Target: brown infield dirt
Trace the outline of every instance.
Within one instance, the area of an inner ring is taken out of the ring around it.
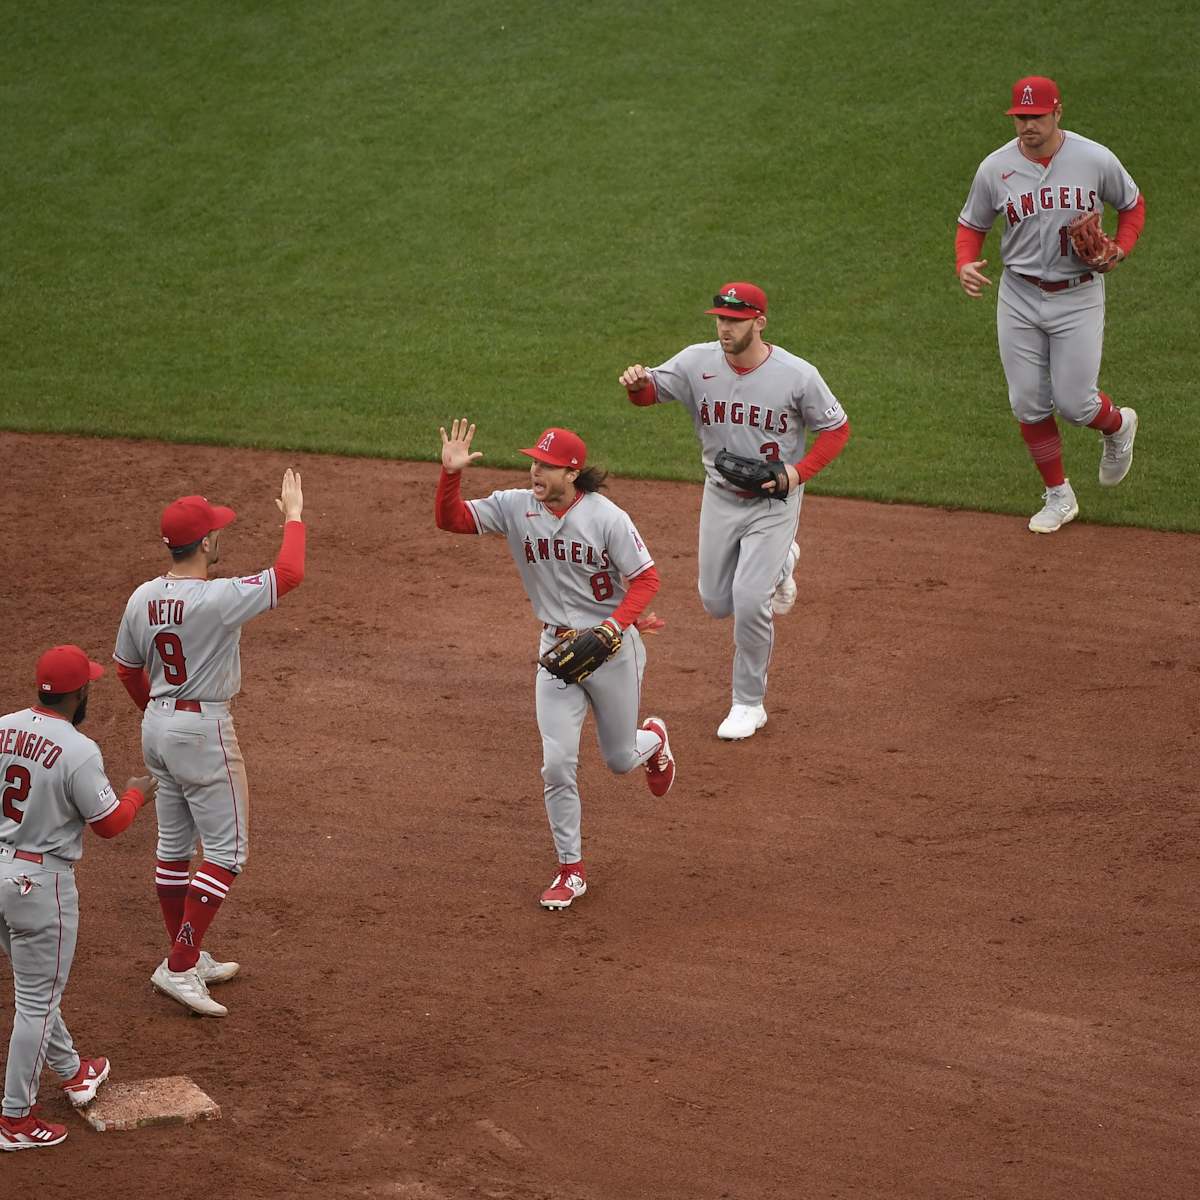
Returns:
[[[167,564],[156,535],[159,509],[176,495],[198,491],[240,512],[224,539],[222,571],[245,574],[273,561],[281,527],[273,501],[286,465],[302,469],[310,546],[304,586],[246,629],[237,724],[253,787],[251,858],[207,941],[244,970],[217,992],[231,1016],[203,1021],[152,991],[148,977],[166,948],[153,888],[155,825],[150,811],[115,843],[89,836],[79,869],[83,931],[63,1011],[81,1049],[111,1056],[114,1081],[187,1074],[222,1107],[220,1122],[124,1133],[93,1134],[43,1076],[44,1115],[71,1128],[61,1148],[0,1157],[4,1196],[402,1197],[408,1200],[758,1200],[762,1198],[1180,1199],[1200,1195],[1200,1090],[1197,1079],[1200,936],[1196,885],[1200,579],[1196,537],[1075,524],[1054,537],[1034,537],[1017,518],[810,497],[804,504],[799,605],[778,627],[766,728],[743,744],[714,737],[728,704],[732,627],[704,616],[695,589],[698,486],[612,480],[609,494],[636,519],[664,578],[654,608],[669,624],[649,645],[644,711],[667,718],[680,775],[665,800],[603,769],[589,722],[580,768],[590,894],[559,915],[536,904],[555,867],[542,803],[532,685],[537,626],[503,541],[442,534],[432,524],[435,465],[1,434],[4,646],[0,691],[7,712],[32,702],[32,662],[46,645],[73,640],[107,662],[128,593]],[[112,671],[94,687],[88,725],[117,784],[140,770],[138,716]],[[518,473],[472,469],[465,494],[524,484]]]

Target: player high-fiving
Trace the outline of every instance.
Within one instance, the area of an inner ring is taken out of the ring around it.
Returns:
[[[202,947],[203,938],[248,857],[248,784],[229,704],[241,687],[240,644],[242,625],[271,608],[303,579],[306,543],[301,475],[286,470],[276,504],[285,522],[281,549],[272,567],[242,577],[209,579],[209,572],[220,559],[221,531],[235,520],[235,511],[194,494],[174,501],[161,515],[161,534],[172,560],[170,571],[137,587],[127,603],[114,651],[120,677],[143,713],[142,742],[145,759],[159,783],[156,888],[170,943],[169,953],[150,978],[156,989],[201,1015],[220,1017],[228,1010],[210,997],[207,986],[233,977],[239,964],[214,960]],[[192,876],[190,865],[198,837],[204,859]]]
[[[547,662],[555,644],[579,631],[595,630],[588,643],[603,662],[577,683],[567,683],[544,665],[537,672],[535,687],[537,720],[543,743],[543,796],[558,859],[556,874],[539,899],[546,909],[565,909],[588,890],[581,835],[581,802],[576,782],[581,731],[589,707],[594,713],[602,756],[611,771],[623,774],[643,765],[651,793],[664,796],[676,778],[665,722],[656,716],[637,722],[645,653],[638,625],[642,611],[659,586],[654,561],[628,515],[599,493],[608,473],[586,465],[587,449],[579,435],[563,427],[544,430],[534,447],[520,451],[531,458],[530,487],[495,491],[486,497],[465,502],[461,499],[461,472],[483,456],[471,448],[477,428],[462,417],[441,430],[443,468],[437,486],[436,519],[440,529],[466,534],[496,533],[505,536],[537,618],[542,622],[538,661]],[[641,621],[649,629],[661,624],[651,615]]]

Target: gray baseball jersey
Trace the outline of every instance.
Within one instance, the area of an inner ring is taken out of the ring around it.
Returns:
[[[539,655],[556,642],[555,627],[586,628],[602,623],[621,603],[632,580],[653,566],[653,560],[629,516],[608,498],[594,492],[580,493],[562,516],[557,516],[527,489],[511,489],[466,502],[478,532],[505,535],[537,618],[550,627],[540,634]],[[582,858],[581,805],[577,775],[581,731],[589,707],[594,713],[602,757],[610,771],[624,774],[646,763],[661,745],[656,734],[639,728],[637,720],[646,653],[637,628],[626,628],[619,651],[581,684],[568,686],[539,666],[535,684],[536,716],[543,744],[543,791],[546,811],[559,862],[577,862]]]
[[[604,621],[622,602],[630,581],[653,565],[653,560],[629,516],[609,499],[595,492],[581,493],[560,518],[526,489],[509,489],[466,502],[479,533],[497,533],[505,536],[537,618],[547,625],[566,627],[591,627]]]
[[[81,858],[84,824],[106,817],[118,807],[118,798],[106,775],[99,746],[65,719],[30,708],[0,718],[0,841],[18,849],[53,854],[70,862]]]
[[[150,697],[226,702],[240,690],[240,648],[241,626],[253,617],[277,606],[277,592],[274,569],[267,569],[253,575],[228,579],[178,579],[165,575],[142,584],[129,598],[118,633],[113,659],[130,667],[145,667],[150,679]]]
[[[3,1113],[10,1117],[24,1117],[37,1099],[39,1076],[46,1061],[64,1079],[73,1078],[81,1062],[59,1008],[73,961],[79,926],[78,894],[71,865],[81,857],[84,825],[108,816],[120,803],[105,773],[99,746],[63,718],[30,708],[0,717],[0,947],[12,962],[16,1006],[5,1074]],[[41,864],[14,857],[13,849],[46,855]]]
[[[839,428],[848,418],[815,365],[773,344],[761,365],[743,374],[733,369],[718,341],[688,346],[668,361],[650,370],[659,402],[679,401],[688,410],[699,439],[707,478],[702,501],[699,536],[699,592],[706,611],[719,619],[733,615],[735,649],[732,676],[733,703],[759,705],[764,699],[774,635],[770,600],[773,589],[788,570],[789,555],[797,530],[804,485],[792,489],[784,503],[740,498],[712,465],[722,447],[738,454],[794,464],[804,455],[806,432]]]
[[[1072,219],[1079,214],[1103,210],[1105,202],[1122,211],[1138,202],[1139,189],[1115,155],[1103,145],[1063,129],[1063,143],[1046,166],[1023,155],[1016,137],[986,157],[978,168],[958,222],[987,233],[998,215],[1005,219],[1001,244],[1002,261],[1010,270],[1052,282],[1077,277],[1088,269],[1074,254],[1066,229]]]
[[[703,463],[709,478],[720,487],[726,484],[712,463],[722,447],[734,453],[794,464],[802,458],[807,430],[818,431],[837,428],[848,419],[841,406],[813,364],[775,345],[764,362],[749,372],[739,374],[729,363],[718,341],[688,346],[668,361],[650,370],[659,402],[678,401],[688,410],[701,444]]]

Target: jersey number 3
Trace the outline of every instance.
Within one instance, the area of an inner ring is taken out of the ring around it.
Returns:
[[[181,640],[177,634],[164,630],[155,636],[153,643],[163,664],[166,682],[174,687],[187,681],[187,668]]]
[[[18,824],[23,820],[23,810],[16,807],[27,799],[31,788],[31,776],[28,769],[16,764],[9,766],[4,776],[4,782],[10,785],[2,793],[2,807],[3,815]]]

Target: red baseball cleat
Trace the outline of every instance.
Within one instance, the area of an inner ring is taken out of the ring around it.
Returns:
[[[67,1127],[46,1123],[32,1112],[23,1118],[12,1118],[0,1115],[0,1151],[13,1151],[54,1146],[65,1140],[67,1136]]]
[[[73,1106],[80,1107],[87,1105],[95,1098],[99,1087],[108,1077],[110,1072],[110,1063],[105,1057],[87,1058],[81,1056],[79,1070],[73,1078],[63,1083],[62,1089]]]
[[[643,723],[641,727],[661,738],[661,746],[658,752],[646,762],[645,767],[647,785],[654,796],[659,797],[665,796],[673,784],[676,773],[676,763],[671,751],[665,722],[661,718],[649,717]]]
[[[551,884],[541,895],[540,904],[547,909],[560,910],[569,907],[576,898],[585,894],[587,890],[587,886],[583,862],[561,864],[555,877]]]

